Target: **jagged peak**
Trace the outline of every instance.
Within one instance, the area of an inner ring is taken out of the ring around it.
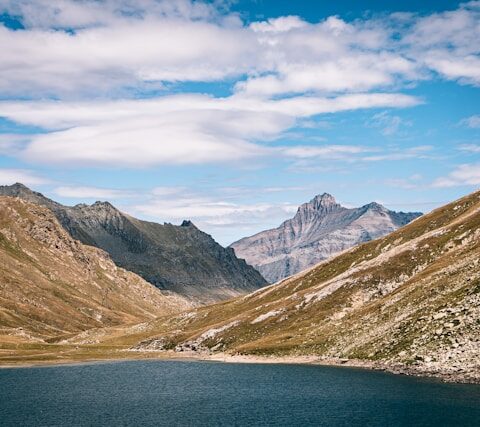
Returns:
[[[23,184],[19,182],[16,182],[15,184],[9,185],[0,186],[2,188],[9,189],[16,192],[22,191],[23,192],[28,192],[33,193],[33,191],[29,188]]]
[[[102,207],[111,208],[115,209],[115,208],[110,202],[106,201],[97,201],[90,206],[95,207]]]
[[[335,205],[337,204],[336,199],[331,194],[327,193],[323,193],[323,194],[316,195],[309,203],[313,204],[316,207],[323,207]]]
[[[118,209],[109,202],[105,201],[96,201],[96,202],[90,205],[83,203],[78,204],[73,207],[73,209],[90,212],[99,212],[97,213],[107,212],[113,214],[119,213]]]
[[[388,212],[389,210],[385,207],[377,202],[371,202],[371,203],[364,205],[362,208],[366,210],[373,210],[377,211]]]
[[[183,221],[180,226],[183,227],[190,227],[197,228],[191,220],[183,220]]]
[[[301,205],[298,209],[297,213],[305,211],[322,211],[329,210],[336,207],[340,207],[335,198],[331,194],[327,193],[317,195],[312,199],[308,202]]]
[[[22,183],[18,182],[17,182],[13,184],[9,187],[16,188],[17,188],[25,190],[29,190],[32,191],[29,188]]]

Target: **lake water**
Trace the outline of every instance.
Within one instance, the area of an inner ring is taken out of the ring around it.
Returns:
[[[206,362],[159,361],[135,361],[128,362],[33,368],[0,369],[0,426],[273,426],[277,425],[300,426],[480,426],[480,385],[445,384],[432,380],[400,376],[358,369],[297,365],[229,364]]]

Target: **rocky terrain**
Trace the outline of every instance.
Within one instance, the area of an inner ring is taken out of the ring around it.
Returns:
[[[173,291],[202,303],[213,302],[230,298],[258,289],[267,284],[264,278],[252,267],[243,260],[237,258],[232,248],[224,248],[213,240],[211,236],[201,231],[189,221],[184,221],[182,225],[161,224],[139,220],[123,213],[107,202],[97,202],[92,205],[81,204],[71,207],[61,205],[20,184],[9,186],[0,186],[0,195],[14,196],[49,208],[72,237],[85,244],[95,246],[106,251],[117,265],[136,273],[160,289]]]
[[[15,198],[1,196],[0,201],[0,343],[42,343],[58,340],[91,328],[137,323],[163,315],[171,314],[191,308],[191,303],[184,298],[169,292],[162,292],[135,274],[117,267],[103,250],[84,245],[70,236],[61,226],[51,211],[44,207]]]
[[[135,352],[145,352],[229,356],[240,355],[280,358],[313,358],[322,363],[340,363],[372,367],[410,374],[438,376],[451,381],[480,382],[480,192],[476,192],[419,218],[387,236],[352,248],[299,274],[235,300],[197,309],[168,319],[160,319],[105,337],[105,343],[120,343]]]
[[[403,226],[422,214],[412,213],[394,212],[389,210],[377,203],[371,203],[359,208],[346,208],[337,203],[333,196],[325,193],[317,196],[309,202],[300,206],[295,216],[281,224],[278,228],[264,231],[249,237],[244,238],[231,245],[238,257],[246,260],[249,264],[254,266],[270,283],[274,283],[293,274],[297,273],[348,248],[383,236]]]

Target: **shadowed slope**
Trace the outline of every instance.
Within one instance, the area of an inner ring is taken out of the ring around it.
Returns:
[[[209,303],[231,298],[257,289],[267,284],[264,278],[252,267],[236,257],[233,249],[222,247],[209,235],[201,231],[189,221],[184,221],[182,225],[162,224],[140,220],[123,213],[107,202],[97,202],[91,205],[81,204],[71,207],[61,205],[20,184],[9,186],[0,186],[0,194],[18,197],[48,207],[71,236],[86,244],[98,247],[108,252],[116,264],[139,275],[159,288],[176,292],[200,302]]]

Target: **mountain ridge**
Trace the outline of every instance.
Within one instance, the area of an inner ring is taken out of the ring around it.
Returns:
[[[90,205],[80,203],[72,207],[62,205],[19,183],[9,186],[0,186],[0,194],[17,197],[48,207],[72,237],[88,245],[99,247],[109,253],[116,264],[139,275],[149,282],[161,289],[173,291],[203,303],[208,303],[237,296],[259,288],[267,283],[260,274],[243,260],[237,258],[232,248],[224,248],[213,240],[211,236],[201,231],[190,221],[186,220],[179,226],[166,223],[162,224],[140,220],[120,211],[110,203],[98,201]]]
[[[235,251],[238,257],[243,258],[250,264],[257,268],[268,281],[272,283],[294,274],[357,244],[377,238],[387,234],[402,226],[421,215],[419,212],[412,213],[394,212],[375,202],[370,203],[357,208],[347,208],[340,205],[333,196],[327,193],[316,195],[311,201],[301,204],[293,217],[283,222],[279,227],[263,231],[236,241],[230,245]]]

